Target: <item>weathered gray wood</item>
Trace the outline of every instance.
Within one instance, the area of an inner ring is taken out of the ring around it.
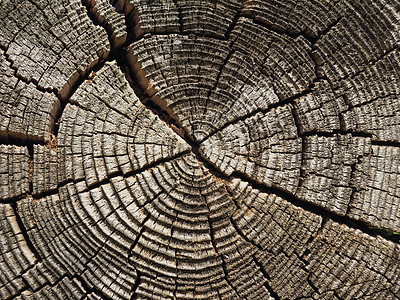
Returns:
[[[11,64],[7,61],[3,51],[0,48],[0,93],[1,97],[0,102],[1,107],[0,116],[0,138],[4,141],[35,142],[49,142],[53,131],[55,120],[60,111],[61,105],[56,96],[50,93],[40,91],[31,83],[27,84],[15,76],[15,71],[11,68]]]
[[[400,150],[398,147],[384,146],[377,146],[373,145],[371,151],[371,155],[360,158],[360,163],[356,165],[354,180],[354,185],[356,188],[354,195],[354,199],[350,204],[349,215],[356,219],[361,219],[378,227],[382,227],[396,232],[400,232],[400,211],[399,207],[400,187],[398,180],[400,157]]]
[[[10,145],[0,145],[0,202],[22,196],[29,192],[29,183],[31,174],[28,150],[26,147]]]
[[[296,192],[296,196],[305,201],[309,201],[323,207],[340,215],[345,215],[356,190],[361,189],[357,182],[359,177],[355,170],[360,160],[363,156],[367,156],[372,153],[370,138],[360,137],[352,137],[350,133],[346,135],[333,135],[332,137],[312,136],[305,138],[303,153],[303,163],[304,173],[299,186]]]
[[[295,192],[299,182],[301,159],[301,141],[297,133],[290,105],[287,105],[271,110],[265,113],[259,113],[242,121],[230,125],[204,141],[201,145],[201,150],[211,163],[228,176],[235,172],[242,173],[256,181],[260,182],[268,186],[278,186],[290,192]]]
[[[126,42],[127,34],[127,30],[123,14],[118,13],[108,0],[85,0],[81,2],[88,6],[89,11],[90,14],[94,14],[96,20],[105,27],[114,48],[119,48]]]
[[[56,1],[9,0],[0,3],[0,182],[0,299],[400,299],[400,201],[399,45],[400,5],[399,0],[306,0],[236,1],[62,0]]]
[[[89,18],[86,10],[80,0],[38,1],[7,0],[0,3],[0,27],[4,29],[0,35],[0,45],[11,62],[16,74],[29,81],[35,82],[42,88],[55,90],[63,98],[67,97],[72,86],[94,66],[98,60],[107,57],[110,47],[105,30],[99,26],[95,26]]]
[[[189,150],[189,146],[164,123],[156,116],[143,106],[128,84],[119,68],[114,63],[106,65],[92,80],[84,82],[73,95],[61,118],[58,147],[59,156],[58,165],[59,182],[70,180],[85,180],[89,186],[105,180],[113,174],[121,172],[125,174],[130,173],[161,160],[174,156]]]
[[[52,146],[54,147],[38,145],[34,145],[33,162],[32,191],[35,195],[41,194],[46,192],[53,191],[57,190],[59,179],[57,175],[58,171],[57,152],[58,148],[57,144]]]

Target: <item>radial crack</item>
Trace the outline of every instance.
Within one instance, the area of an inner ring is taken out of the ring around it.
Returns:
[[[294,205],[314,214],[331,219],[340,224],[344,224],[350,228],[357,229],[371,236],[379,236],[385,239],[393,242],[397,244],[400,244],[398,237],[395,234],[391,233],[384,229],[371,226],[370,224],[359,220],[352,219],[348,217],[340,215],[334,212],[310,202],[305,201],[298,198],[294,195],[276,186],[267,186],[251,178],[246,174],[235,171],[229,178],[237,178],[247,183],[254,188],[262,192],[269,194],[274,194],[289,202]]]
[[[189,151],[191,150],[186,150],[176,155],[165,158],[160,159],[150,164],[144,166],[138,169],[137,169],[124,173],[122,171],[118,171],[108,175],[105,179],[99,181],[93,184],[88,185],[86,189],[85,189],[80,192],[86,192],[94,189],[106,184],[110,183],[112,179],[121,176],[125,178],[134,176],[158,166],[159,165],[175,160],[191,152]],[[81,181],[84,180],[83,178]]]
[[[265,287],[268,291],[273,299],[277,300],[281,300],[281,298],[279,296],[272,288],[268,283],[268,282],[270,279],[270,277],[267,272],[262,265],[257,259],[254,254],[252,257],[252,258],[256,265],[259,269],[263,275],[266,280],[267,280],[264,284]]]
[[[34,246],[28,234],[24,224],[18,211],[18,207],[16,203],[15,202],[10,204],[14,212],[15,217],[20,230],[29,249],[34,256],[36,260],[35,264],[36,263],[42,260],[42,258],[38,251]]]

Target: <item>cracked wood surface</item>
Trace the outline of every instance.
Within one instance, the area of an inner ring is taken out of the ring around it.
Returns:
[[[103,0],[8,0],[0,2],[0,182],[0,299],[396,299],[400,299],[400,185],[399,48],[400,2],[396,0],[302,0],[272,1],[246,0],[191,1]]]

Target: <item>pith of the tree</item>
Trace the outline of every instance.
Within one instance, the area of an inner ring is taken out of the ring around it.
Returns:
[[[205,1],[91,0],[7,0],[0,3],[0,96],[0,299],[390,299],[400,299],[400,242],[397,234],[400,230],[400,107],[399,44],[400,2],[396,0]]]

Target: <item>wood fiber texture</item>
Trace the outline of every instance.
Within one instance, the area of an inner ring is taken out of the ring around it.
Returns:
[[[158,1],[144,0],[2,0],[0,8],[0,299],[337,299],[400,299],[400,0],[205,0],[197,1],[175,0]]]

